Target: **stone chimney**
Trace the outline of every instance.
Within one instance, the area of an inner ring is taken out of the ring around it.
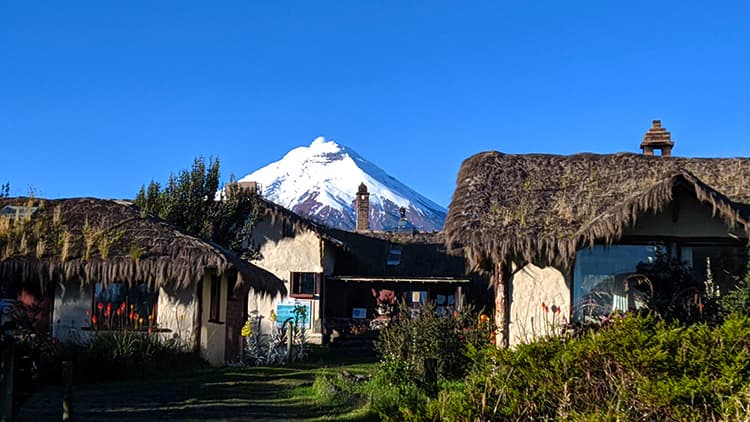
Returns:
[[[661,150],[661,155],[666,157],[671,156],[671,151],[675,143],[671,139],[671,133],[661,126],[661,120],[653,120],[651,128],[645,134],[640,148],[643,150],[643,154],[651,156],[655,155],[654,150]]]
[[[243,189],[248,190],[253,194],[259,194],[260,191],[258,183],[255,181],[238,181],[237,184],[240,189]]]
[[[356,207],[356,232],[369,231],[369,193],[365,184],[361,183],[358,188],[356,200],[355,199]]]

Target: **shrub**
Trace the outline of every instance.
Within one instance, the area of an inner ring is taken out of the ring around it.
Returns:
[[[263,333],[261,329],[263,317],[256,312],[251,313],[242,330],[242,335],[244,339],[243,358],[237,365],[241,366],[245,365],[254,366],[281,365],[306,359],[308,351],[308,340],[306,328],[307,312],[305,307],[296,305],[293,312],[294,319],[290,321],[284,321],[281,327],[277,326],[276,315],[272,312],[271,318],[272,328],[270,333]],[[290,356],[287,348],[287,342],[290,335],[292,336],[292,347]]]
[[[750,315],[750,264],[744,278],[737,281],[735,288],[728,293],[719,300],[721,311],[724,316],[727,316],[733,313],[737,313],[746,315]]]
[[[93,382],[165,374],[204,364],[198,354],[191,350],[190,345],[177,338],[163,338],[156,334],[149,334],[145,332],[123,331],[95,331],[87,338],[83,337],[60,344],[48,364],[52,367],[52,373],[61,373],[57,369],[62,361],[69,360],[73,362],[75,379],[79,382]]]
[[[375,343],[376,349],[384,361],[402,361],[409,366],[411,375],[416,380],[423,380],[426,375],[424,364],[425,360],[434,359],[437,365],[437,373],[442,378],[453,379],[462,377],[472,361],[466,356],[469,346],[477,347],[489,343],[492,337],[492,323],[488,317],[482,315],[482,320],[470,309],[455,311],[450,315],[439,315],[433,304],[425,304],[414,312],[404,303],[400,303],[398,317],[391,321],[389,325],[381,330]]]
[[[491,320],[484,315],[478,316],[470,309],[453,312],[449,315],[440,315],[432,304],[427,304],[414,311],[402,302],[399,306],[398,316],[382,329],[375,344],[381,360],[370,384],[373,408],[384,420],[419,420],[426,417],[428,398],[435,394],[436,381],[444,382],[461,379],[471,366],[470,352],[490,343],[493,327]],[[434,365],[431,370],[430,361]]]
[[[455,383],[444,386],[437,399],[429,404],[428,412],[433,419],[453,420],[498,419],[584,419],[709,420],[739,413],[747,404],[747,393],[750,381],[750,317],[733,315],[715,329],[706,324],[686,326],[666,322],[652,315],[628,315],[615,319],[612,324],[574,339],[551,338],[530,344],[520,345],[514,350],[486,348],[477,352],[472,369],[462,384]]]

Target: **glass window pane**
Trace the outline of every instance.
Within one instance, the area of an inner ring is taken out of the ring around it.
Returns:
[[[624,279],[635,272],[637,265],[641,262],[650,263],[655,261],[658,253],[664,249],[660,246],[652,245],[613,245],[609,247],[598,245],[577,252],[573,280],[574,320],[584,320],[588,317],[596,317],[609,314],[617,310],[624,311],[637,306],[637,298],[633,289],[628,289]]]

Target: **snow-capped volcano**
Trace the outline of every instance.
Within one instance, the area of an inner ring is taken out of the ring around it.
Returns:
[[[419,230],[429,231],[442,229],[446,215],[446,210],[389,175],[374,164],[366,160],[353,150],[319,136],[307,147],[299,147],[290,151],[280,160],[270,164],[242,178],[239,182],[252,181],[259,183],[264,198],[329,227],[351,230],[355,228],[355,219],[354,203],[358,187],[362,182],[366,185],[370,194],[370,217],[369,224],[371,230],[391,230],[397,227],[400,218],[399,209],[404,206],[408,222]]]

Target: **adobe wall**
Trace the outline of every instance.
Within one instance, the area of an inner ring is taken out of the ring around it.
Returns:
[[[296,229],[294,237],[283,237],[282,222],[272,223],[270,217],[266,217],[253,230],[252,240],[259,248],[261,258],[252,263],[272,273],[284,281],[287,292],[291,292],[290,279],[292,272],[330,273],[333,267],[331,257],[324,257],[324,243],[316,233],[302,229]],[[262,325],[263,332],[271,332],[271,322],[269,318],[271,311],[276,309],[276,305],[284,301],[294,301],[288,295],[284,297],[275,297],[263,296],[250,290],[248,305],[248,314],[256,312],[263,316]],[[312,327],[310,335],[310,341],[319,343],[321,339],[321,298],[319,294],[311,299],[299,299],[299,301],[310,303]],[[331,262],[330,268],[327,272],[322,262]]]
[[[513,345],[532,341],[539,336],[550,335],[558,331],[562,322],[570,319],[571,309],[571,288],[570,279],[559,270],[553,267],[540,268],[532,264],[528,264],[513,274],[509,291],[510,298],[509,337],[509,344]]]

